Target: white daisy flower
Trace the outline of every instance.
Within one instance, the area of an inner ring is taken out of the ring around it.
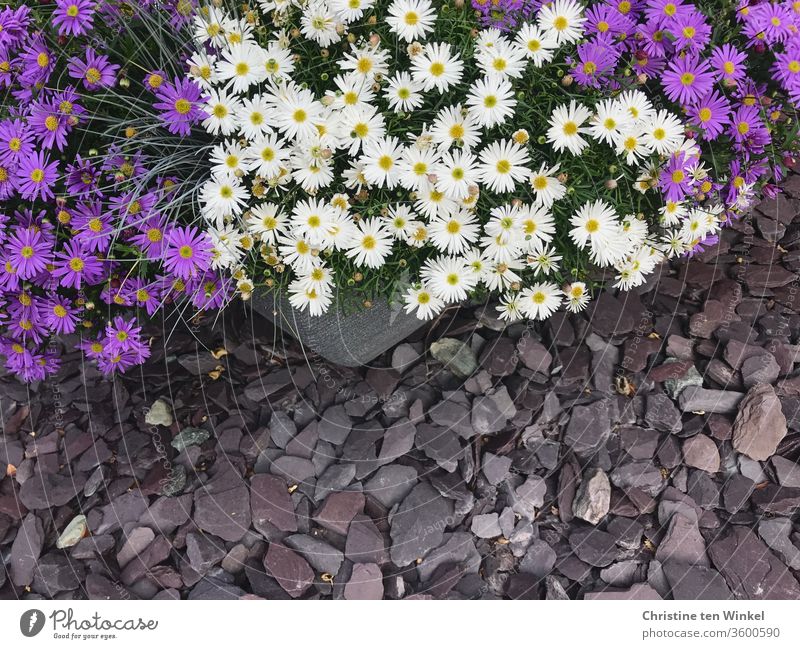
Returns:
[[[541,7],[537,17],[537,23],[539,27],[552,35],[559,45],[576,42],[582,37],[582,27],[585,21],[583,14],[583,7],[574,0],[552,0],[554,1]]]
[[[294,205],[290,222],[293,232],[301,236],[314,246],[319,247],[327,236],[328,228],[333,216],[333,210],[328,204],[321,200],[311,198],[299,201]]]
[[[208,117],[201,123],[207,132],[214,135],[221,135],[225,136],[233,134],[237,128],[237,123],[236,116],[241,110],[241,104],[238,98],[227,94],[224,90],[211,90],[208,94],[209,96],[203,108]]]
[[[416,216],[409,206],[402,204],[396,204],[389,207],[388,214],[381,218],[385,225],[395,238],[405,241],[414,231],[417,225]]]
[[[424,284],[416,288],[409,288],[404,297],[405,307],[406,313],[412,313],[416,312],[417,317],[422,320],[430,320],[441,312],[445,305],[445,301],[434,295]]]
[[[433,183],[429,183],[428,185],[420,187],[417,193],[418,197],[414,204],[415,209],[429,219],[436,217],[438,215],[449,215],[459,208],[458,203],[437,189]]]
[[[263,243],[272,244],[276,244],[278,236],[285,233],[288,227],[288,222],[285,215],[275,203],[264,202],[251,209],[248,217],[246,223],[248,231],[251,233]]]
[[[424,91],[435,89],[440,93],[447,91],[451,86],[456,85],[462,80],[464,64],[459,55],[452,53],[450,43],[428,43],[423,52],[412,60],[412,77],[421,84]]]
[[[409,190],[417,190],[431,186],[430,177],[435,173],[440,157],[434,149],[421,149],[416,146],[409,146],[404,149],[399,165],[400,174],[399,179],[401,185]]]
[[[354,155],[367,145],[377,143],[384,137],[386,130],[384,118],[374,105],[370,107],[347,107],[341,113],[341,120],[342,138],[345,146],[347,146],[349,155]]]
[[[652,119],[655,114],[653,106],[649,99],[641,90],[626,90],[618,96],[617,100],[622,107],[626,110],[634,121],[638,123]]]
[[[436,178],[436,188],[450,198],[457,200],[465,198],[470,194],[472,188],[476,188],[479,176],[476,167],[476,157],[468,151],[442,152],[439,162],[435,166],[434,171]]]
[[[567,149],[574,155],[579,155],[590,144],[581,136],[590,132],[589,128],[582,126],[591,116],[591,111],[583,105],[578,104],[575,100],[571,100],[570,104],[557,107],[553,112],[549,122],[550,127],[547,132],[547,142],[552,143],[555,151],[560,153]]]
[[[334,43],[338,43],[342,38],[337,29],[337,21],[335,13],[326,2],[319,0],[312,0],[305,8],[302,14],[301,21],[301,32],[307,38],[314,41],[321,47],[327,47]]]
[[[193,22],[193,35],[196,42],[200,44],[209,43],[216,47],[223,47],[226,43],[225,33],[235,27],[235,21],[231,19],[223,9],[207,4],[195,12]]]
[[[434,295],[449,303],[465,300],[474,289],[477,284],[478,278],[461,257],[444,256],[435,259],[431,258],[426,261],[420,273],[422,279]]]
[[[212,164],[212,174],[222,177],[229,176],[237,176],[242,177],[249,169],[249,164],[246,159],[246,152],[238,142],[232,140],[228,140],[223,144],[218,144],[213,148],[210,156]]]
[[[566,186],[558,178],[558,165],[549,168],[544,162],[537,171],[531,174],[529,182],[534,194],[536,203],[546,209],[550,209],[555,201],[562,199],[566,194],[567,190]]]
[[[200,189],[199,197],[203,214],[206,219],[220,227],[226,218],[240,215],[245,208],[250,197],[249,193],[243,185],[240,179],[234,176],[213,176],[204,182]]]
[[[628,126],[632,124],[632,118],[625,108],[618,101],[611,99],[607,99],[600,102],[596,108],[596,113],[590,118],[589,134],[597,140],[610,146],[614,146],[620,135]]]
[[[396,112],[411,112],[422,105],[423,101],[423,97],[421,93],[421,85],[416,82],[412,79],[411,75],[406,72],[399,72],[389,79],[388,84],[384,91],[384,94],[389,104],[389,107]]]
[[[345,107],[350,106],[362,109],[370,109],[375,97],[375,93],[372,89],[372,84],[363,77],[352,74],[338,75],[333,79],[336,89],[327,91],[326,96],[330,98],[330,107],[336,109],[341,109]]]
[[[573,227],[570,231],[571,238],[580,249],[590,248],[590,254],[593,260],[601,266],[608,266],[618,261],[626,255],[628,246],[617,216],[612,207],[602,200],[597,200],[592,203],[585,203],[569,221]]]
[[[684,126],[676,116],[666,109],[661,109],[653,117],[643,122],[643,126],[645,130],[645,144],[661,155],[668,155],[678,150],[684,140]]]
[[[551,242],[556,232],[556,225],[552,214],[544,207],[540,205],[525,205],[518,210],[517,217],[521,234],[527,244],[526,250],[530,250],[534,246],[541,242]]]
[[[495,291],[506,290],[514,285],[518,286],[522,279],[513,271],[523,268],[523,263],[518,260],[512,260],[507,263],[501,263],[490,265],[482,277],[483,282],[490,291]]]
[[[234,45],[222,51],[220,60],[217,64],[217,71],[220,79],[226,81],[225,88],[229,88],[238,94],[246,92],[251,85],[259,83],[266,78],[266,71],[264,67],[263,51],[259,46],[248,43]]]
[[[292,83],[283,86],[277,90],[277,94],[271,93],[264,96],[273,107],[273,116],[274,126],[290,139],[310,139],[318,132],[315,125],[323,113],[324,109],[321,103],[315,99],[313,93]]]
[[[293,308],[301,312],[308,308],[310,316],[319,316],[326,313],[332,301],[332,296],[330,292],[326,292],[318,291],[313,288],[304,288],[302,280],[296,279],[289,284],[289,301]]]
[[[466,251],[478,240],[479,232],[479,225],[474,214],[466,210],[460,210],[448,216],[436,217],[430,220],[428,227],[429,238],[432,244],[440,251],[453,255],[457,255]]]
[[[401,159],[404,148],[396,137],[389,137],[365,145],[360,161],[364,166],[364,175],[369,183],[380,187],[384,185],[391,190],[397,185],[400,173],[399,163]]]
[[[585,283],[576,281],[566,286],[563,292],[567,302],[566,305],[567,310],[573,313],[579,312],[585,309],[589,301],[589,294]]]
[[[513,116],[517,101],[514,97],[513,88],[509,81],[501,77],[488,77],[483,79],[479,79],[472,84],[466,102],[479,125],[489,128],[505,123],[508,118]]]
[[[499,76],[505,78],[521,78],[524,72],[528,62],[524,51],[514,43],[510,43],[506,41],[500,41],[494,47],[479,49],[477,56],[477,62],[479,67],[485,75],[492,77]]]
[[[247,156],[250,163],[250,169],[258,176],[267,179],[277,176],[288,166],[289,153],[286,147],[286,143],[276,134],[272,133],[254,139],[247,150]]]
[[[523,316],[520,306],[519,293],[507,293],[500,298],[500,303],[496,308],[499,313],[499,319],[515,322],[521,320]]]
[[[309,272],[312,268],[320,263],[317,250],[301,234],[290,231],[286,235],[279,238],[279,242],[278,251],[282,258],[283,262],[287,264],[298,273],[304,273]]]
[[[481,180],[490,190],[498,192],[508,192],[513,190],[516,183],[528,178],[531,171],[525,166],[530,160],[528,153],[518,144],[510,140],[499,140],[492,143],[480,151],[480,168]]]
[[[366,219],[359,222],[356,229],[353,233],[349,247],[346,251],[346,255],[354,259],[354,263],[358,266],[366,266],[370,268],[379,268],[384,265],[386,257],[391,253],[393,240],[391,232],[377,219]]]
[[[617,154],[624,157],[626,163],[630,166],[636,165],[642,159],[648,157],[653,153],[653,149],[648,145],[648,137],[642,124],[630,126],[625,130],[617,135],[615,139],[615,147]]]
[[[540,29],[537,25],[529,23],[524,23],[520,28],[516,35],[515,40],[522,49],[527,57],[532,61],[535,67],[541,67],[553,59],[558,43],[556,38],[551,32]]]
[[[393,33],[397,34],[400,39],[409,43],[418,40],[423,40],[427,34],[433,31],[435,22],[437,17],[430,0],[393,0],[387,11],[386,22]]]
[[[437,115],[430,132],[432,139],[442,148],[449,148],[454,145],[469,149],[477,146],[481,140],[481,133],[477,118],[475,115],[463,109],[460,103],[441,110]]]
[[[367,10],[371,9],[375,5],[375,0],[329,0],[331,9],[342,23],[349,24],[361,18]]]
[[[562,301],[561,292],[555,284],[547,282],[541,282],[534,285],[521,291],[519,299],[519,308],[523,315],[531,319],[540,320],[544,320],[553,314],[558,308]]]
[[[535,275],[548,275],[559,270],[559,266],[558,262],[562,260],[562,256],[557,254],[557,250],[553,247],[543,243],[538,239],[527,255],[527,265],[535,271]]]
[[[238,127],[239,134],[248,140],[252,140],[266,133],[270,132],[269,122],[270,118],[270,106],[259,96],[257,95],[251,98],[244,98],[240,109],[236,112],[235,117]]]
[[[192,55],[186,62],[189,67],[188,76],[205,90],[210,90],[219,82],[219,78],[216,68],[217,57],[215,55],[198,52]]]
[[[294,57],[290,49],[283,47],[277,43],[270,43],[267,47],[264,53],[264,68],[268,78],[277,81],[289,81],[295,68],[295,64]]]
[[[353,74],[364,78],[371,82],[378,75],[385,77],[388,73],[388,62],[390,59],[390,53],[386,50],[381,48],[377,45],[369,45],[358,47],[353,44],[351,52],[345,54],[339,64],[340,69],[352,71]]]

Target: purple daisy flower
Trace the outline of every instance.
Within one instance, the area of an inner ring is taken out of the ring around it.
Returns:
[[[665,26],[675,38],[674,43],[675,48],[679,50],[685,49],[696,51],[702,51],[710,41],[711,27],[706,21],[705,16],[696,10],[684,12],[680,12],[666,22]]]
[[[34,102],[31,107],[28,123],[44,148],[50,149],[54,146],[61,152],[66,145],[67,141],[67,135],[71,129],[67,117],[59,112],[56,106],[48,103]]]
[[[55,67],[55,60],[52,56],[42,36],[33,37],[32,43],[29,43],[19,58],[19,64],[22,69],[19,80],[29,87],[45,83]]]
[[[660,74],[666,66],[666,59],[662,57],[652,56],[648,55],[644,50],[637,50],[633,55],[632,64],[637,74],[643,74],[649,77],[654,77]]]
[[[142,364],[150,355],[150,350],[144,344],[140,344],[133,350],[119,354],[109,353],[104,355],[97,359],[98,367],[106,376],[110,376],[116,373],[123,373],[132,367]]]
[[[724,128],[729,122],[731,107],[730,103],[726,97],[715,90],[714,92],[692,105],[689,109],[689,114],[693,121],[702,128],[706,140],[714,140],[723,132]]]
[[[163,254],[164,248],[170,232],[170,220],[159,215],[154,215],[137,225],[139,232],[129,238],[130,243],[140,249],[147,258],[153,260],[160,259]]]
[[[791,92],[800,87],[800,46],[794,44],[787,47],[786,51],[775,55],[775,62],[772,67],[773,74],[780,80],[784,88]]]
[[[182,279],[188,279],[196,276],[209,268],[212,257],[213,245],[208,235],[193,227],[176,227],[169,234],[164,261],[164,268],[169,272]]]
[[[40,313],[38,307],[34,309],[28,309],[25,313],[12,318],[8,324],[8,331],[15,337],[24,340],[30,340],[37,344],[41,343],[44,338],[48,333],[48,329]]]
[[[685,10],[685,5],[684,0],[647,0],[645,11],[645,15],[647,20],[655,23],[662,24],[666,21],[673,18],[681,12]]]
[[[11,56],[6,48],[0,45],[0,87],[7,87],[11,86],[13,79]]]
[[[533,3],[528,0],[472,0],[471,6],[479,15],[479,20],[484,27],[496,28],[506,32],[511,31],[521,22],[527,19],[532,13],[534,9]]]
[[[742,105],[734,112],[727,132],[740,150],[756,153],[761,152],[770,141],[769,132],[761,118],[759,109],[755,106]]]
[[[737,82],[741,80],[746,74],[746,67],[745,63],[747,56],[732,45],[725,44],[719,47],[715,47],[712,51],[711,60],[712,69],[717,79],[726,81]]]
[[[26,127],[25,123],[19,119],[12,120],[3,120],[0,124],[0,164],[7,166],[15,166],[20,159],[24,159],[31,155],[33,151],[33,135]]]
[[[64,287],[79,289],[83,286],[96,284],[102,276],[102,263],[78,241],[70,241],[65,246],[63,250],[56,253],[56,258],[52,275],[59,280],[59,284]]]
[[[160,88],[167,81],[167,74],[162,70],[155,70],[146,74],[143,82],[145,87],[152,92],[154,92]]]
[[[105,335],[108,342],[106,346],[107,351],[112,354],[121,354],[133,350],[137,345],[142,327],[137,326],[135,318],[127,321],[121,316],[116,316],[106,328]]]
[[[44,303],[43,316],[46,326],[51,330],[58,334],[69,334],[75,331],[78,320],[78,311],[66,297],[58,296],[53,296]]]
[[[667,32],[655,23],[646,23],[638,28],[637,33],[637,42],[639,47],[644,50],[651,56],[655,56],[662,57],[673,51],[672,43],[668,36]]]
[[[79,121],[80,116],[84,114],[86,110],[83,106],[78,103],[80,96],[72,85],[67,87],[53,94],[51,101],[61,115],[67,116],[71,126],[75,126]]]
[[[153,106],[161,112],[160,118],[170,133],[185,136],[190,133],[192,125],[198,123],[205,118],[205,114],[200,105],[202,101],[202,95],[200,87],[194,82],[188,79],[182,79],[176,76],[173,84],[165,83],[156,92],[157,101]]]
[[[197,4],[195,0],[168,0],[167,5],[169,11],[171,24],[178,29],[190,23],[194,15]]]
[[[16,169],[14,183],[22,198],[33,200],[39,197],[46,201],[54,196],[51,186],[58,177],[58,161],[50,162],[48,157],[42,151],[36,151],[27,160],[23,160]]]
[[[67,165],[67,171],[66,184],[69,195],[79,197],[85,196],[93,193],[98,190],[101,174],[100,170],[92,164],[89,160],[85,160],[79,155],[77,155],[74,163]]]
[[[0,201],[5,201],[12,197],[15,193],[15,186],[13,181],[15,168],[6,166],[0,163]]]
[[[659,185],[667,200],[676,202],[680,201],[689,193],[691,181],[691,177],[686,168],[686,156],[682,153],[672,155],[668,164],[662,169],[659,179]]]
[[[6,7],[0,12],[0,47],[14,47],[25,37],[27,28],[29,23],[29,14],[30,10],[28,6],[22,5],[16,10]]]
[[[197,278],[196,286],[187,289],[191,296],[193,305],[200,310],[208,310],[221,308],[229,302],[233,294],[232,284],[230,280],[221,278],[218,273],[209,270],[200,277]]]
[[[134,278],[132,285],[130,286],[129,293],[131,300],[136,306],[144,308],[147,314],[151,317],[162,305],[161,298],[161,288],[159,283],[155,282],[147,283],[143,278]]]
[[[588,9],[585,14],[586,21],[584,28],[586,32],[596,34],[600,36],[626,36],[632,34],[635,29],[635,25],[632,20],[620,13],[618,9],[606,4],[596,4]]]
[[[752,31],[763,33],[763,41],[772,44],[785,41],[792,36],[795,26],[794,18],[792,10],[784,4],[775,2],[764,2],[754,6],[745,18],[745,27],[752,25]]]
[[[713,86],[714,79],[708,63],[702,60],[696,54],[688,54],[672,61],[664,73],[662,82],[665,92],[670,100],[686,105],[695,102],[710,92]]]
[[[101,201],[79,202],[73,226],[76,231],[76,239],[86,246],[89,251],[105,252],[109,248],[114,231],[112,223],[113,215],[109,212],[104,212]]]
[[[8,254],[8,260],[16,270],[18,276],[24,280],[32,278],[41,272],[45,270],[52,257],[52,250],[49,242],[45,239],[41,230],[31,228],[15,229],[9,238],[6,247]]]
[[[101,87],[108,87],[113,86],[116,80],[116,73],[120,66],[110,63],[108,57],[104,55],[99,55],[89,46],[86,51],[86,56],[85,61],[77,57],[71,58],[68,64],[68,70],[71,77],[82,81],[84,87],[89,90],[95,90]]]
[[[573,75],[578,83],[583,86],[600,88],[602,78],[611,72],[615,66],[619,56],[618,52],[603,40],[598,40],[593,42],[579,44],[577,49],[578,61],[573,71]]]
[[[58,27],[58,34],[78,36],[85,34],[92,29],[95,7],[95,3],[91,0],[56,0],[56,8],[53,13],[52,21],[54,26]]]

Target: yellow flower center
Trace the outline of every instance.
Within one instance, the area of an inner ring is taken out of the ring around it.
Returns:
[[[184,259],[191,259],[193,256],[193,249],[188,245],[182,245],[179,250],[179,256]]]
[[[191,103],[187,100],[182,98],[175,101],[174,106],[177,113],[184,115],[188,113],[191,109]],[[215,112],[216,114],[216,107]]]
[[[153,243],[156,243],[161,241],[163,237],[161,230],[158,228],[149,228],[146,234],[148,240]]]
[[[44,178],[44,171],[39,168],[35,168],[30,174],[30,178],[33,182],[37,183],[41,183]]]
[[[69,262],[69,266],[72,271],[76,272],[80,272],[84,269],[85,265],[84,261],[80,258],[74,257]]]
[[[67,315],[67,311],[66,310],[61,304],[57,305],[53,308],[53,312],[57,317],[62,318],[66,316]]]
[[[445,69],[444,65],[440,62],[433,62],[430,66],[430,70],[429,70],[432,75],[436,77],[440,76],[444,73]]]
[[[711,120],[712,116],[712,111],[707,107],[703,107],[698,114],[699,119],[703,122],[707,122]]]
[[[496,165],[496,169],[498,173],[504,174],[508,173],[511,169],[512,165],[508,160],[499,160]]]
[[[690,72],[686,72],[681,75],[680,79],[681,83],[685,86],[689,86],[693,84],[696,78],[694,74]]]
[[[45,68],[49,63],[49,58],[48,53],[42,52],[37,55],[37,65],[42,68]]]
[[[387,155],[384,155],[379,158],[378,162],[378,166],[385,171],[389,171],[392,167],[394,163],[392,157]]]
[[[674,170],[671,175],[672,181],[677,184],[683,182],[685,175],[682,170]]]
[[[598,231],[600,226],[599,222],[595,219],[590,219],[586,222],[585,229],[590,233],[594,233]]]
[[[578,127],[576,123],[572,121],[567,121],[563,126],[563,133],[568,136],[574,136],[578,131]]]
[[[102,76],[99,68],[91,67],[86,70],[85,77],[87,81],[91,84],[98,84]]]
[[[376,239],[371,235],[365,235],[362,240],[362,247],[366,250],[372,250],[376,247],[377,243]]]
[[[554,19],[553,25],[554,29],[558,31],[563,31],[567,29],[569,24],[567,18],[563,16],[559,16]]]
[[[413,26],[417,25],[419,21],[419,17],[417,13],[413,11],[410,11],[405,14],[404,19],[405,24],[409,26]]]

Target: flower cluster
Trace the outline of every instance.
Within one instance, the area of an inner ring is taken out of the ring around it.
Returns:
[[[80,154],[107,116],[101,106],[125,106],[115,89],[120,79],[121,65],[88,42],[98,43],[94,25],[122,19],[119,6],[105,2],[101,8],[91,0],[58,0],[52,9],[40,11],[23,6],[0,10],[0,82],[8,90],[0,118],[0,353],[6,358],[5,368],[26,381],[41,380],[58,370],[61,349],[75,345],[106,374],[123,371],[144,361],[150,354],[133,311],[154,315],[161,308],[185,296],[198,309],[216,308],[231,296],[224,281],[210,269],[212,242],[206,234],[182,225],[162,209],[178,186],[175,177],[150,174],[145,156],[124,154],[114,145],[102,154],[88,146],[91,155]]]
[[[711,23],[695,5],[682,1],[602,2],[586,8],[576,1],[474,0],[479,22],[470,10],[438,6],[431,0],[311,0],[298,3],[261,2],[262,13],[241,19],[215,4],[201,8],[194,20],[195,51],[188,59],[189,76],[207,94],[202,125],[216,141],[208,157],[209,178],[199,192],[201,211],[216,249],[213,267],[233,270],[247,293],[256,281],[247,244],[255,237],[269,283],[277,276],[294,307],[318,315],[330,309],[339,282],[411,270],[413,283],[404,296],[407,309],[426,319],[479,290],[501,292],[501,317],[544,319],[561,305],[577,311],[588,304],[588,268],[613,267],[620,289],[638,287],[665,257],[686,254],[713,241],[720,226],[748,205],[757,189],[779,172],[771,162],[771,127],[785,116],[747,76],[746,57],[729,44],[711,46]],[[705,162],[717,142],[731,164],[716,177]],[[173,128],[188,121],[170,112],[164,117]]]

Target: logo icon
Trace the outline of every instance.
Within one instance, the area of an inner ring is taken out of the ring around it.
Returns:
[[[20,619],[20,629],[23,635],[27,637],[33,637],[40,633],[44,626],[45,622],[45,616],[43,612],[37,609],[31,609],[24,612]]]

